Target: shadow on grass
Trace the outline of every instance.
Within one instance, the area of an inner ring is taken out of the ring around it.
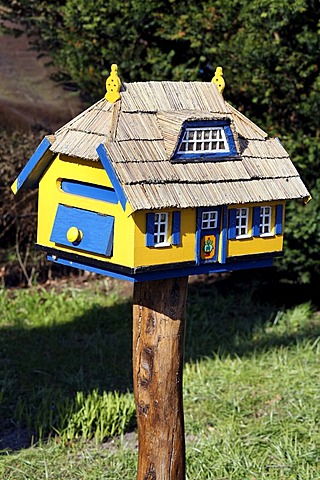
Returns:
[[[38,437],[33,425],[45,433],[48,427],[48,414],[54,426],[59,404],[66,399],[73,399],[78,390],[86,394],[97,388],[100,392],[117,390],[121,392],[132,390],[131,336],[132,332],[131,301],[127,300],[107,308],[97,305],[90,308],[71,322],[49,327],[26,328],[2,328],[0,346],[1,387],[0,406],[0,450],[9,449],[16,450],[30,445],[30,436]],[[190,282],[188,295],[186,339],[186,361],[195,361],[201,358],[217,354],[247,356],[255,352],[293,344],[302,339],[316,339],[320,334],[320,324],[312,325],[309,321],[292,330],[286,329],[266,333],[266,326],[272,324],[286,308],[312,300],[312,291],[300,289],[296,291],[294,286],[282,286],[269,274],[255,276],[241,273],[217,280],[214,276]],[[316,296],[313,305],[318,306]]]

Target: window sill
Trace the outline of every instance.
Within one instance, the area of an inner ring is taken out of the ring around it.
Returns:
[[[259,236],[262,238],[275,237],[275,234],[272,232],[268,233],[260,234]]]
[[[171,243],[167,242],[162,243],[156,244],[153,246],[156,248],[166,247],[171,246]]]
[[[248,234],[244,235],[236,236],[235,239],[237,240],[248,239],[252,238],[252,235]]]

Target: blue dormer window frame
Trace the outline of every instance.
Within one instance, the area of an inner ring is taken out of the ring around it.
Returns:
[[[236,158],[238,154],[229,121],[220,120],[212,121],[196,121],[185,122],[183,126],[178,144],[172,159],[174,161],[184,162],[193,161],[209,161]],[[188,151],[188,144],[192,147]],[[214,146],[218,148],[212,148]]]

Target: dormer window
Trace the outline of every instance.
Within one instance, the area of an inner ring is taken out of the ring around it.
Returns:
[[[177,153],[206,153],[229,152],[229,147],[227,142],[225,133],[223,127],[186,127],[179,149]]]
[[[190,122],[185,122],[181,134],[177,149],[173,157],[173,161],[194,161],[213,160],[217,158],[227,157],[229,158],[238,156],[229,121],[212,121]]]

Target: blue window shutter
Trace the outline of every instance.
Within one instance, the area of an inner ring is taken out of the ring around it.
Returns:
[[[275,234],[279,235],[283,233],[283,205],[277,205],[276,208],[275,228]]]
[[[179,211],[174,211],[172,214],[172,244],[175,245],[180,245],[181,241],[181,212]]]
[[[229,239],[233,239],[236,238],[236,217],[237,209],[232,209],[230,210],[229,211],[229,220],[228,237]]]
[[[254,207],[253,210],[253,217],[252,230],[252,234],[255,238],[256,237],[260,235],[260,207]]]
[[[147,213],[146,218],[146,246],[150,247],[154,246],[154,230],[155,214],[153,213]]]

